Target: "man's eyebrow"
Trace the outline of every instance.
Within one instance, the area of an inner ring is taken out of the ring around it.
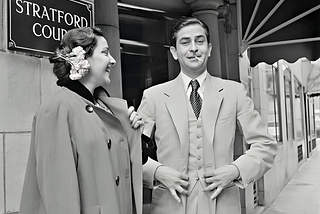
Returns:
[[[187,40],[191,38],[189,37],[182,37],[179,41],[183,40]],[[195,39],[201,38],[205,38],[205,36],[203,35],[199,35],[195,37],[197,38]]]
[[[196,36],[196,38],[205,38],[205,36],[203,35],[198,35],[200,36]]]
[[[179,41],[183,40],[187,40],[191,38],[189,37],[182,37]]]

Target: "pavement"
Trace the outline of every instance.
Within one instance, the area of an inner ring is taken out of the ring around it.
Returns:
[[[271,205],[271,206],[264,211],[263,214],[320,214],[320,143],[319,145],[320,139],[317,139],[317,144],[316,153],[311,157],[307,161],[304,165],[302,165],[294,177],[290,180],[286,186],[275,200]]]

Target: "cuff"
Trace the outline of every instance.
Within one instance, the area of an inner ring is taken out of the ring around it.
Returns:
[[[152,189],[156,183],[154,177],[154,175],[158,167],[164,165],[154,160],[149,157],[148,158],[147,162],[143,165],[143,183],[144,187]]]
[[[235,181],[238,180],[242,179],[241,178],[240,171],[237,165],[233,163],[229,164],[232,165],[236,167],[238,171],[239,176],[235,179]]]
[[[247,185],[244,184],[242,179],[241,172],[239,168],[235,162],[234,162],[229,165],[231,165],[235,166],[237,169],[239,173],[239,175],[233,182],[235,185],[242,189],[244,189]]]

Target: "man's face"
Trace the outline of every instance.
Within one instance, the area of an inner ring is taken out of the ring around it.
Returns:
[[[207,68],[207,63],[208,57],[210,57],[212,45],[208,42],[206,37],[204,28],[197,24],[193,24],[184,27],[177,32],[176,37],[176,48],[172,46],[170,49],[174,59],[179,61],[182,72],[191,77],[196,77],[202,74]]]

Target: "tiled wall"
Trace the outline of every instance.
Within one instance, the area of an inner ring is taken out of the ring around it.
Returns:
[[[43,100],[46,99],[59,88],[55,85],[55,78],[52,72],[52,67],[46,58],[38,58],[22,54],[0,51],[0,107],[0,213],[11,213],[19,210],[19,205],[29,148],[32,122],[33,117]]]

